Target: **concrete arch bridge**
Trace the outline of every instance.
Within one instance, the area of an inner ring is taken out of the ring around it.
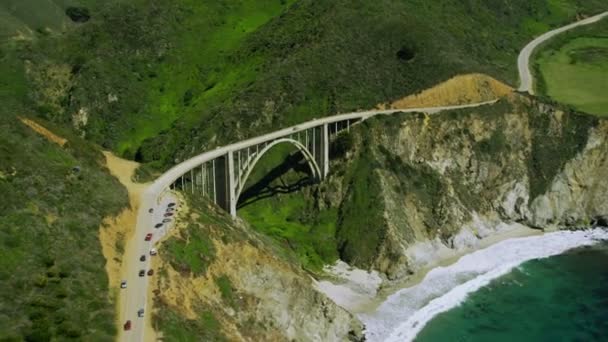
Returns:
[[[321,181],[327,177],[330,169],[329,146],[341,132],[348,131],[350,127],[376,115],[387,115],[402,112],[420,112],[432,114],[448,110],[476,107],[497,102],[490,101],[466,105],[407,109],[403,110],[379,110],[342,114],[313,120],[257,137],[214,149],[191,158],[173,167],[156,180],[146,191],[146,196],[155,198],[165,190],[177,190],[205,196],[235,217],[239,197],[243,191],[248,178],[257,163],[269,150],[280,144],[291,144],[302,154],[308,165],[315,181]]]

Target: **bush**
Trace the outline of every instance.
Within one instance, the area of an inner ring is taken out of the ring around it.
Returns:
[[[91,17],[88,9],[83,7],[68,7],[65,12],[68,17],[74,22],[79,23],[83,23],[88,21]]]

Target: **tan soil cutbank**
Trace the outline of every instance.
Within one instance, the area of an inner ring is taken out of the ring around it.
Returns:
[[[134,232],[137,220],[137,211],[139,207],[139,197],[145,185],[141,184],[136,184],[131,181],[131,176],[138,166],[137,163],[121,159],[108,152],[102,152],[106,158],[106,165],[112,174],[128,189],[130,207],[123,210],[118,216],[105,218],[99,231],[99,236],[102,247],[103,254],[106,259],[106,270],[108,274],[110,283],[110,288],[116,288],[122,276],[121,271],[122,259],[126,250],[123,246],[123,251],[117,250],[117,245],[121,244],[125,246],[126,242]]]
[[[514,89],[503,83],[489,76],[482,74],[467,74],[456,76],[433,87],[416,94],[409,95],[390,104],[382,104],[377,107],[381,108],[402,109],[410,108],[439,106],[458,105],[488,101],[500,98],[513,92]]]
[[[68,140],[57,135],[53,133],[41,125],[27,118],[19,117],[19,120],[26,125],[52,142],[57,144],[62,147],[68,142]]]

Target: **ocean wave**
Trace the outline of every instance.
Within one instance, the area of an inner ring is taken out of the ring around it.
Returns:
[[[593,245],[599,241],[608,240],[608,231],[599,228],[585,231],[564,231],[549,233],[543,235],[505,240],[486,248],[461,257],[456,263],[446,267],[438,267],[430,271],[420,283],[412,287],[400,290],[386,299],[374,313],[358,315],[366,326],[366,337],[368,341],[381,341],[394,342],[412,341],[425,325],[437,315],[461,304],[469,294],[488,284],[494,279],[506,274],[526,261],[544,258],[560,254],[577,247]]]

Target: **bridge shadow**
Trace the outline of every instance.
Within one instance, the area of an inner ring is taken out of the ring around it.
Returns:
[[[286,194],[296,192],[308,186],[312,185],[314,181],[311,178],[310,169],[301,153],[295,152],[287,157],[284,162],[274,168],[258,181],[247,188],[243,191],[237,204],[237,209],[240,209],[264,199],[272,197],[278,194]],[[286,176],[290,171],[294,171],[297,175],[302,175],[296,182],[288,182],[285,180]],[[280,185],[274,185],[278,179]]]

